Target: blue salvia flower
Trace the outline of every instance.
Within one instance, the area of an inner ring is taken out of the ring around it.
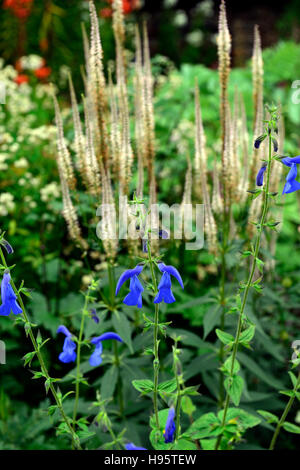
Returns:
[[[14,252],[13,248],[8,241],[3,238],[2,239],[0,243],[1,243],[1,244],[5,249],[8,254],[12,254]]]
[[[127,450],[148,450],[145,448],[136,446],[132,443],[129,443],[125,444],[126,451]]]
[[[91,343],[95,345],[95,349],[91,356],[90,357],[89,361],[90,365],[94,367],[99,366],[102,362],[102,354],[103,348],[102,341],[109,340],[115,340],[120,342],[123,343],[123,341],[121,337],[117,334],[113,332],[108,332],[96,337],[91,339]]]
[[[1,292],[2,304],[0,307],[0,316],[8,316],[11,311],[16,315],[22,313],[22,309],[19,305],[17,301],[17,297],[10,283],[11,278],[9,271],[5,271],[3,277],[1,284]]]
[[[295,156],[297,157],[286,157],[281,159],[281,162],[285,165],[291,168],[292,164],[299,164],[300,162],[300,156]]]
[[[100,321],[96,311],[96,309],[92,309],[90,310],[91,318],[97,325],[99,322]]]
[[[176,301],[171,289],[172,285],[171,280],[171,275],[173,275],[178,281],[181,287],[184,289],[183,282],[181,277],[177,269],[172,266],[168,266],[161,262],[158,263],[158,267],[163,274],[158,287],[158,293],[154,299],[154,303],[159,303],[163,301],[168,304]]]
[[[76,343],[72,341],[72,335],[68,329],[63,325],[60,325],[57,330],[57,333],[63,333],[66,337],[63,346],[63,350],[59,355],[59,360],[64,363],[76,362],[75,361],[77,356],[76,351]]]
[[[283,192],[282,194],[286,194],[291,193],[300,189],[300,183],[296,181],[297,173],[297,168],[296,164],[300,164],[300,156],[297,156],[292,158],[290,157],[286,157],[281,160],[282,163],[286,166],[290,168],[290,170],[286,178],[286,183],[284,187]]]
[[[165,443],[171,443],[174,441],[174,437],[176,428],[175,423],[175,411],[174,407],[171,407],[169,410],[165,428],[163,432],[165,441]]]
[[[123,301],[126,305],[131,306],[136,306],[140,308],[142,307],[142,293],[144,289],[138,277],[143,269],[143,265],[139,264],[133,269],[130,269],[123,272],[119,279],[117,284],[116,289],[115,295],[117,295],[122,285],[130,278],[130,293],[125,297]]]
[[[267,168],[267,164],[263,164],[259,171],[258,171],[256,179],[256,185],[258,186],[262,186],[263,184],[264,174]]]

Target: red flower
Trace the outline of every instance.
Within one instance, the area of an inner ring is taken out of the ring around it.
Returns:
[[[48,78],[51,73],[51,68],[46,66],[44,66],[40,68],[35,70],[34,73],[37,78],[41,80]]]
[[[139,0],[123,0],[123,12],[126,16],[126,14],[130,14],[133,10],[139,8]],[[100,10],[100,16],[104,18],[107,18],[112,16],[112,9],[110,8],[104,8]],[[106,1],[110,4],[112,4],[113,0],[108,0]]]
[[[26,18],[30,15],[32,6],[33,0],[4,0],[3,7],[11,10],[11,11],[14,15],[20,19],[22,19]]]
[[[22,74],[18,75],[14,80],[16,84],[20,85],[24,83],[28,83],[29,82],[29,78],[28,76],[24,74]]]
[[[107,7],[108,8],[102,8],[100,11],[100,16],[103,18],[108,18],[112,16],[112,9]]]

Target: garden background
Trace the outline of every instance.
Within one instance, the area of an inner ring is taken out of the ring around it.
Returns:
[[[63,377],[59,387],[67,390],[73,379],[66,374],[73,368],[57,361],[63,343],[56,333],[58,326],[63,323],[74,329],[78,328],[84,293],[94,276],[99,281],[103,295],[109,295],[109,281],[101,241],[94,237],[90,240],[88,262],[83,258],[81,249],[70,239],[62,211],[62,194],[56,160],[56,132],[51,82],[55,88],[62,113],[66,140],[72,153],[74,134],[68,80],[70,70],[78,100],[84,90],[83,73],[84,57],[82,26],[89,32],[89,2],[82,0],[2,0],[0,9],[0,81],[6,84],[6,103],[0,106],[0,210],[1,228],[14,250],[7,263],[15,265],[13,275],[18,284],[23,280],[32,297],[25,300],[33,322],[37,324],[43,338],[53,337],[43,351],[52,376]],[[133,74],[135,47],[135,25],[147,21],[154,81],[155,163],[159,201],[170,204],[182,202],[189,159],[193,161],[195,124],[194,97],[195,76],[200,90],[202,115],[207,141],[208,175],[213,178],[215,156],[219,153],[219,85],[217,43],[219,1],[168,0],[158,1],[123,0],[123,8],[126,25],[126,55],[129,66],[129,101],[132,106],[134,94]],[[252,349],[241,352],[239,357],[247,385],[242,395],[240,407],[258,417],[257,410],[266,410],[279,416],[285,405],[284,396],[277,394],[289,386],[288,370],[292,352],[291,343],[300,338],[300,278],[299,269],[300,195],[298,191],[285,200],[274,253],[270,254],[267,247],[263,254],[272,258],[264,280],[264,295],[253,295],[247,312],[256,323],[256,337]],[[264,102],[280,104],[285,126],[284,155],[299,155],[300,105],[292,98],[296,91],[293,82],[300,79],[300,6],[298,1],[287,1],[279,7],[268,1],[243,3],[227,1],[228,22],[232,37],[232,68],[229,86],[229,98],[233,103],[236,89],[243,95],[249,129],[254,121],[251,62],[254,25],[259,25],[262,42],[264,70]],[[184,291],[174,289],[177,302],[162,310],[162,317],[182,338],[182,364],[185,379],[189,386],[199,385],[199,395],[186,405],[183,422],[187,424],[196,409],[195,419],[214,410],[217,396],[217,361],[214,351],[219,314],[211,300],[219,284],[219,268],[215,255],[205,248],[196,252],[185,251],[184,243],[162,241],[166,263],[177,266],[185,283]],[[143,317],[125,306],[118,323],[97,299],[96,308],[103,326],[126,336],[123,368],[117,367],[108,357],[101,368],[91,369],[84,354],[83,372],[87,374],[90,386],[83,385],[78,407],[78,414],[89,417],[81,423],[87,448],[97,448],[109,441],[105,428],[92,425],[98,409],[93,406],[97,389],[105,399],[115,394],[118,398],[108,405],[112,421],[119,432],[126,427],[126,439],[150,447],[148,423],[152,403],[131,386],[132,380],[149,378],[150,362],[142,353],[148,332],[143,333]],[[0,449],[68,449],[68,440],[63,436],[56,437],[53,427],[59,420],[55,413],[49,420],[47,409],[51,401],[40,380],[32,380],[30,371],[23,367],[22,357],[31,350],[22,328],[9,318],[0,317],[0,338],[6,345],[6,364],[0,364]],[[109,1],[95,1],[100,27],[106,77],[115,55],[111,5]],[[248,430],[246,439],[237,440],[237,449],[266,449],[272,435],[272,424],[264,420],[262,426]],[[227,267],[233,272],[239,267],[246,221],[237,203],[233,208],[242,234],[227,254]],[[163,360],[161,373],[164,380],[170,380],[171,349],[172,341],[169,337],[160,344]],[[115,262],[116,275],[134,265],[123,245]],[[278,448],[297,449],[298,434],[283,431],[278,442]],[[78,190],[80,210],[89,215],[89,199],[84,190]],[[295,404],[288,421],[300,425],[300,414]],[[226,283],[228,290],[235,289],[237,276],[229,273]],[[97,324],[90,319],[87,326],[88,336],[97,334]],[[71,396],[66,401],[66,410],[71,413],[73,405]],[[229,330],[235,320],[229,315]],[[151,312],[151,306],[146,305],[144,312]],[[281,178],[279,194],[285,182]]]

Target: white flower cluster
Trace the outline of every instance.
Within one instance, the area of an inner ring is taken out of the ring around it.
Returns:
[[[13,211],[15,207],[14,198],[10,193],[1,193],[0,196],[0,216],[6,216]]]
[[[41,199],[42,201],[47,203],[48,202],[56,198],[59,198],[61,194],[60,191],[60,186],[55,182],[51,182],[43,187],[40,191]]]
[[[19,60],[20,65],[22,69],[23,70],[27,70],[32,71],[36,70],[40,68],[44,65],[44,59],[41,57],[35,54],[31,54],[31,55],[21,57]]]

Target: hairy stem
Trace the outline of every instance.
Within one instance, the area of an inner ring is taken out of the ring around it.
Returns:
[[[294,402],[295,398],[295,394],[291,396],[285,408],[279,421],[277,425],[270,444],[269,450],[274,450],[275,445],[279,434],[281,429],[292,406]],[[297,391],[300,384],[300,372],[299,370],[298,378],[296,383],[293,389],[293,393]]]
[[[153,338],[154,344],[154,359],[153,363],[154,373],[154,381],[153,400],[154,410],[155,416],[156,426],[159,427],[158,407],[158,390],[159,368],[159,348],[158,335],[159,313],[159,304],[155,304],[154,330],[154,334]],[[151,273],[154,290],[155,296],[158,291],[157,283],[154,270],[154,263],[152,257],[151,250],[151,246],[149,241],[147,241],[148,256]]]
[[[81,351],[81,347],[83,335],[84,330],[85,318],[87,311],[88,300],[89,292],[85,298],[85,301],[84,306],[82,310],[81,321],[78,339],[77,355],[76,366],[76,374],[75,395],[75,399],[73,413],[73,429],[75,430],[76,425],[76,421],[78,409],[78,405],[80,389],[80,373]]]
[[[113,341],[113,348],[114,358],[115,364],[118,369],[117,389],[119,405],[119,409],[121,417],[123,416],[124,412],[124,402],[123,397],[122,382],[120,372],[120,361],[118,351],[118,347],[117,342]],[[115,307],[115,277],[114,268],[112,264],[108,261],[108,269],[109,291],[109,304],[112,315],[117,314]]]

